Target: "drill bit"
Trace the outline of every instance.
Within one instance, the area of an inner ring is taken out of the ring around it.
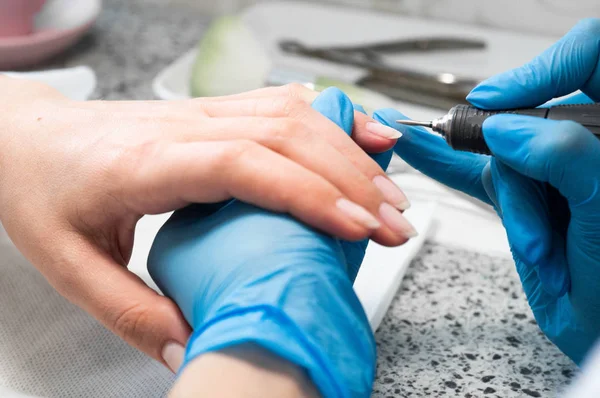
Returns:
[[[431,121],[426,122],[424,121],[404,120],[396,120],[397,123],[410,126],[419,126],[431,128],[433,127],[433,122]]]

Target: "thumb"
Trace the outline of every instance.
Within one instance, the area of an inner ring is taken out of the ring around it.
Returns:
[[[576,123],[568,121],[555,121],[525,116],[504,114],[494,116],[486,120],[483,125],[483,131],[486,142],[496,158],[523,175],[542,182],[548,182],[558,190],[568,201],[575,217],[579,211],[583,215],[591,209],[597,209],[600,199],[598,192],[598,175],[596,171],[600,169],[600,141],[588,130]]]
[[[150,288],[138,277],[116,262],[108,255],[77,234],[69,245],[71,249],[63,260],[66,264],[74,264],[67,276],[57,283],[53,283],[59,292],[68,299],[92,315],[106,327],[131,345],[157,360],[176,372],[183,361],[185,344],[190,334],[190,328],[177,307],[171,300],[160,295]]]

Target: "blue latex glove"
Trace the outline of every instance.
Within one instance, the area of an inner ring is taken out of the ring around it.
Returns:
[[[599,335],[600,327],[600,141],[580,125],[570,122],[560,122],[515,115],[500,115],[487,119],[483,126],[484,136],[495,158],[454,151],[440,138],[418,128],[402,128],[393,122],[403,115],[391,110],[375,112],[391,125],[402,129],[403,134],[394,150],[409,163],[434,179],[493,205],[503,221],[523,287],[538,324],[552,342],[579,364]],[[475,106],[486,109],[501,109],[538,106],[555,97],[566,95],[580,89],[584,93],[568,99],[566,103],[584,103],[600,99],[600,20],[583,20],[557,43],[527,65],[486,80],[473,90],[467,98]]]
[[[369,397],[375,372],[376,354],[374,338],[365,314],[352,288],[352,283],[364,255],[367,242],[343,242],[318,232],[286,215],[272,213],[238,201],[225,204],[191,206],[175,213],[158,234],[148,260],[150,274],[162,291],[177,303],[194,330],[187,347],[184,366],[200,354],[244,343],[255,343],[305,369],[324,397]],[[328,89],[315,100],[313,107],[351,134],[354,116],[353,105],[347,97],[337,89]],[[392,152],[379,156],[380,161],[389,162]]]

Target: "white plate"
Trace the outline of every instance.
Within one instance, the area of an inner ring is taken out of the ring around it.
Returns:
[[[90,68],[86,66],[79,66],[79,67],[33,72],[0,72],[1,73],[11,77],[41,82],[47,84],[61,92],[62,94],[71,99],[81,101],[87,100],[93,93],[96,87],[97,83],[95,72]]]

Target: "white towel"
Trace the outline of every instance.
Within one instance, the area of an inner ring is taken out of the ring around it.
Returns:
[[[7,239],[1,239],[0,249],[0,396],[8,398],[10,389],[16,391],[11,397],[37,396],[42,397],[104,397],[164,397],[173,383],[174,376],[160,364],[131,347],[110,332],[79,308],[71,304],[54,291],[37,270],[26,260]]]

